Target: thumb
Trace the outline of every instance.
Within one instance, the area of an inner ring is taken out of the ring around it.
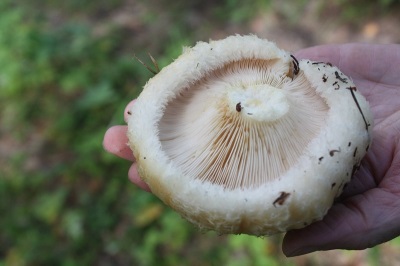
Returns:
[[[323,220],[312,224],[302,229],[289,231],[284,238],[282,247],[284,254],[288,257],[301,255],[320,250],[345,249],[359,250],[371,247],[389,240],[395,237],[400,233],[397,222],[400,216],[399,206],[396,207],[394,203],[398,201],[398,197],[388,192],[376,188],[361,194],[350,198],[343,202],[333,206]]]

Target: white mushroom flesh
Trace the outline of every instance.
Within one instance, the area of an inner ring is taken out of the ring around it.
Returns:
[[[371,144],[372,116],[367,102],[355,87],[354,83],[336,67],[326,63],[303,60],[298,61],[289,53],[279,49],[271,42],[252,36],[232,36],[223,40],[207,43],[201,42],[192,48],[186,48],[183,54],[149,81],[130,111],[128,137],[142,178],[150,187],[153,193],[187,219],[202,228],[215,230],[221,233],[244,233],[258,235],[267,235],[305,226],[323,217],[354,173]]]

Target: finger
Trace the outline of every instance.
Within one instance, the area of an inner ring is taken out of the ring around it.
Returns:
[[[365,157],[362,162],[361,166],[359,170],[353,170],[356,171],[352,177],[350,182],[345,185],[342,193],[336,200],[338,203],[356,195],[358,195],[377,187],[377,183],[373,176],[377,175],[372,175],[372,171],[375,169],[371,169],[372,163],[376,163],[373,161],[374,155],[371,153]]]
[[[388,177],[389,170],[394,159],[392,156],[382,156],[382,154],[395,154],[394,150],[396,146],[395,141],[396,137],[381,131],[382,125],[376,125],[373,134],[374,139],[371,146],[366,155],[362,160],[361,167],[355,174],[344,190],[338,201],[342,201],[355,195],[361,194],[378,186],[382,181],[385,176]],[[394,125],[398,121],[398,117],[397,120],[389,121],[390,125]],[[396,176],[396,173],[391,175]],[[399,124],[399,130],[400,128],[400,122]],[[398,130],[393,132],[399,132]]]
[[[152,192],[151,191],[147,184],[142,180],[141,179],[137,170],[137,167],[135,162],[134,164],[132,164],[129,170],[128,175],[130,181],[135,184],[140,188],[148,192]]]
[[[131,114],[131,108],[135,102],[137,100],[135,99],[133,100],[129,103],[128,104],[125,109],[124,112],[124,121],[127,122],[129,117]]]
[[[127,160],[134,161],[135,159],[132,152],[127,143],[128,143],[128,138],[126,134],[127,130],[127,126],[113,126],[106,131],[103,142],[103,146],[105,150],[117,156]]]
[[[301,255],[320,250],[345,249],[359,250],[371,247],[389,240],[395,237],[400,233],[397,222],[400,217],[399,207],[392,203],[399,201],[395,195],[380,189],[373,189],[362,195],[355,196],[343,203],[334,205],[322,221],[314,223],[305,228],[288,232],[284,238],[282,248],[285,255],[289,257]]]

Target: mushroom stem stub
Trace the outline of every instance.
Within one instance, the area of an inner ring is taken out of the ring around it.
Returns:
[[[139,174],[156,196],[191,222],[203,229],[215,230],[221,233],[243,233],[255,235],[268,235],[302,227],[315,221],[322,219],[351,176],[370,146],[372,139],[373,120],[367,101],[349,78],[336,67],[328,63],[298,60],[271,42],[254,36],[242,36],[236,35],[222,40],[197,43],[193,48],[185,48],[182,55],[149,80],[136,102],[131,108],[128,120],[128,132],[129,144],[137,161]]]
[[[249,119],[253,119],[260,122],[272,122],[279,119],[289,111],[289,103],[282,89],[276,88],[266,84],[260,84],[258,85],[252,85],[247,87],[235,88],[230,88],[228,92],[230,100],[230,105],[232,109],[236,110],[236,106],[235,103],[240,102],[241,104],[241,108],[245,111],[241,114]]]

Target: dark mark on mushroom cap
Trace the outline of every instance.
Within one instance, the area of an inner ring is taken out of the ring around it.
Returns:
[[[354,93],[355,90],[356,92],[356,87],[349,87],[345,88],[348,89],[350,91],[353,98],[361,114],[363,119],[366,126],[366,130],[368,131],[368,127],[371,125],[366,121],[366,119],[362,110]]]
[[[316,65],[323,64],[325,68],[326,64],[327,65],[331,67],[332,67],[332,64],[328,62],[323,62],[319,61],[321,62],[313,62],[312,65]]]
[[[341,77],[338,71],[335,71],[335,77],[342,82],[347,84],[348,82],[347,83],[347,78],[345,78]]]
[[[329,153],[330,156],[333,157],[335,153],[340,152],[340,149],[336,150],[330,150]]]
[[[356,157],[358,147],[356,147],[353,153],[353,157]]]
[[[236,110],[237,112],[241,112],[242,109],[241,102],[240,102],[236,104]]]
[[[280,192],[280,194],[278,198],[273,202],[274,207],[276,207],[276,204],[283,205],[286,200],[290,195],[290,193],[284,192]]]
[[[339,90],[340,88],[340,86],[336,80],[332,85],[332,87],[333,85],[335,90]]]
[[[291,57],[294,61],[293,60],[293,65],[294,69],[293,74],[296,75],[299,73],[300,69],[298,60],[292,55],[290,55]]]

